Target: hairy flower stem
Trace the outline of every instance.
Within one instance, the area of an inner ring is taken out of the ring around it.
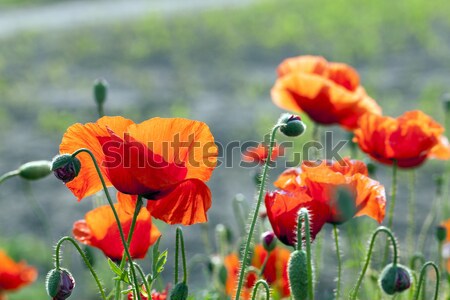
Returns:
[[[0,184],[1,184],[8,179],[16,176],[19,175],[19,170],[15,170],[8,172],[1,176],[0,177]]]
[[[341,256],[339,244],[339,232],[336,224],[334,224],[333,227],[333,231],[335,243],[335,247],[337,260],[338,265],[337,284],[335,296],[335,299],[337,300],[341,299],[340,298],[341,278],[342,266]]]
[[[298,228],[301,227],[301,224],[304,223],[304,241],[305,245],[307,262],[308,284],[308,300],[314,300],[313,274],[312,261],[311,247],[310,224],[310,219],[308,210],[306,208],[302,208],[300,211],[297,225],[297,250],[301,250],[302,238],[301,232]]]
[[[392,167],[392,176],[391,197],[391,201],[388,216],[388,225],[387,227],[392,231],[395,205],[397,190],[397,173],[398,165],[396,160],[394,160]],[[385,265],[387,261],[388,257],[389,249],[389,243],[386,243],[383,260],[383,265]]]
[[[256,222],[259,214],[259,211],[264,194],[265,190],[265,186],[269,165],[271,161],[271,157],[276,133],[279,128],[283,124],[277,124],[272,130],[270,137],[269,146],[267,157],[264,166],[260,188],[258,197],[255,208],[250,225],[245,245],[243,256],[241,261],[241,265],[236,293],[235,299],[239,300],[242,288],[244,282],[244,278],[246,271],[247,263],[250,250],[251,242],[253,237],[253,233],[255,229]]]
[[[371,237],[371,238],[364,265],[355,285],[352,290],[350,294],[349,300],[355,300],[357,296],[359,289],[368,267],[370,262],[376,238],[380,232],[386,233],[388,237],[391,241],[393,248],[393,263],[394,267],[398,262],[398,251],[397,242],[395,238],[390,229],[383,226],[379,226],[374,232]]]
[[[415,295],[414,300],[418,300],[419,298],[421,288],[422,284],[424,284],[425,281],[426,271],[429,266],[431,266],[434,270],[436,274],[436,282],[434,295],[433,299],[436,300],[438,299],[440,282],[440,272],[438,267],[434,262],[428,261],[423,266],[420,273],[420,277],[416,291]]]
[[[183,283],[187,284],[187,265],[186,261],[185,248],[183,235],[181,227],[176,228],[176,238],[175,265],[174,284],[175,286],[178,282],[178,272],[179,264],[178,260],[179,256],[179,249],[181,249],[182,260],[183,268]]]
[[[85,264],[90,271],[97,285],[101,295],[102,299],[106,300],[107,298],[103,287],[94,269],[90,263],[89,260],[84,252],[73,238],[67,236],[62,238],[57,242],[55,250],[55,268],[60,271],[61,250],[60,250],[63,243],[63,242],[67,241],[71,243],[75,248],[78,252],[82,258]]]
[[[260,285],[261,285],[264,287],[265,293],[265,300],[270,300],[270,288],[266,281],[262,279],[259,279],[255,284],[253,288],[252,295],[252,300],[256,300],[257,298],[257,292]]]
[[[131,254],[130,255],[128,244],[126,240],[120,220],[108,190],[104,179],[95,157],[89,149],[83,148],[79,149],[72,154],[72,157],[76,157],[79,153],[85,152],[89,154],[93,162],[98,175],[101,181],[105,195],[112,210],[119,230],[120,236],[123,246],[130,265],[130,269],[134,280],[135,289],[136,293],[135,294],[138,300],[141,300],[139,289],[139,285],[136,274]]]
[[[416,197],[415,191],[416,177],[416,175],[415,170],[412,170],[410,174],[409,183],[409,187],[408,210],[408,222],[406,238],[407,244],[407,248],[412,252],[414,248],[414,244],[415,220]]]

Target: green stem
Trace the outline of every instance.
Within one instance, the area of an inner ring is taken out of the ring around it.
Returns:
[[[147,280],[144,272],[138,263],[134,263],[135,267],[139,274],[143,282],[144,286],[146,290],[147,295],[151,296],[151,290]]]
[[[142,300],[139,291],[139,284],[138,284],[135,270],[131,254],[130,255],[128,244],[126,240],[120,220],[110,195],[104,179],[95,157],[89,149],[83,148],[79,149],[72,154],[72,157],[76,157],[79,153],[85,152],[89,154],[93,162],[98,175],[102,184],[103,189],[105,193],[105,195],[112,210],[118,227],[121,240],[124,247],[125,252],[129,262],[132,275],[134,279],[135,288],[138,300]],[[130,237],[131,236],[129,233],[129,239]]]
[[[179,226],[176,230],[176,242],[175,263],[175,277],[174,284],[176,285],[178,282],[178,268],[179,262],[178,264],[179,249],[181,249],[182,260],[183,268],[183,283],[187,284],[187,267],[185,249],[184,240],[182,230]]]
[[[256,300],[256,297],[259,286],[261,285],[264,287],[266,296],[265,299],[266,300],[270,300],[270,288],[266,281],[262,279],[259,279],[255,284],[253,288],[252,295],[252,300]]]
[[[267,159],[265,162],[263,172],[258,198],[252,218],[250,225],[246,242],[243,256],[241,261],[241,265],[235,299],[239,300],[244,280],[245,271],[250,250],[250,247],[253,236],[253,234],[258,217],[259,211],[264,193],[266,180],[269,166],[271,159],[272,151],[276,132],[281,125],[277,124],[273,129],[271,133],[268,152]]]
[[[99,118],[103,117],[104,115],[104,109],[103,104],[99,104],[97,105]]]
[[[393,161],[392,170],[392,176],[391,197],[391,201],[388,214],[388,225],[387,227],[392,230],[395,205],[397,190],[397,173],[398,165],[396,160]],[[387,261],[389,250],[389,243],[386,243],[386,245],[383,258],[383,265],[385,265]]]
[[[302,222],[304,222],[304,239],[306,251],[307,263],[308,285],[308,299],[310,300],[314,300],[314,296],[313,275],[312,261],[311,248],[310,223],[310,221],[308,209],[304,208],[301,208],[299,214],[302,218]],[[300,238],[301,241],[303,239],[301,238]],[[298,249],[296,250],[300,250],[302,249]],[[296,226],[299,227],[299,225]],[[299,239],[298,237],[296,238]]]
[[[55,250],[55,268],[60,271],[60,261],[61,253],[60,249],[61,247],[63,242],[68,241],[74,246],[82,258],[85,264],[90,271],[97,285],[102,297],[102,299],[106,300],[107,299],[105,294],[104,289],[96,273],[82,249],[79,246],[73,238],[67,236],[62,238],[57,242]]]
[[[318,234],[315,239],[315,265],[315,278],[316,278],[315,282],[318,282],[318,280],[320,277],[321,267],[323,251],[323,240],[324,242],[323,234]]]
[[[355,300],[359,290],[361,284],[370,262],[371,258],[376,237],[381,232],[386,233],[391,240],[393,247],[393,265],[395,266],[398,262],[398,252],[397,243],[395,238],[389,228],[383,227],[385,226],[381,226],[376,229],[372,235],[369,246],[368,251],[366,255],[366,259],[362,270],[355,285],[350,294],[349,300]]]
[[[342,268],[341,255],[339,245],[339,234],[336,223],[333,226],[333,231],[334,235],[336,252],[338,267],[337,282],[337,286],[336,290],[335,299],[338,300],[340,299],[341,277]]]
[[[267,252],[267,254],[264,260],[260,270],[259,275],[260,277],[263,276],[267,263],[269,259],[269,257],[271,253],[272,252]]]
[[[415,295],[414,300],[418,300],[419,298],[421,287],[425,280],[426,273],[426,269],[430,266],[435,270],[436,276],[436,283],[435,287],[434,298],[432,299],[436,300],[438,299],[440,280],[440,274],[439,269],[434,262],[429,261],[424,264],[422,268],[420,273],[420,277]]]
[[[19,175],[19,170],[13,170],[15,171],[11,171],[6,173],[0,177],[0,184],[1,184],[8,179],[16,176]]]
[[[415,188],[416,176],[415,170],[412,170],[410,174],[409,190],[408,213],[408,219],[407,235],[407,240],[408,250],[409,248],[412,252],[414,248],[414,241],[415,223],[416,225],[415,218],[415,211],[416,203]]]
[[[303,246],[303,234],[302,229],[303,221],[304,217],[302,213],[298,213],[297,222],[297,244],[296,242],[295,250],[302,250]],[[305,228],[305,232],[306,234],[306,230]]]

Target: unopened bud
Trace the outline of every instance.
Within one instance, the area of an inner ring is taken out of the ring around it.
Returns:
[[[446,227],[442,226],[437,226],[436,231],[436,237],[439,242],[444,242],[447,236],[447,231]]]
[[[47,274],[46,281],[46,289],[49,296],[53,298],[53,300],[64,300],[68,298],[72,293],[73,289],[75,286],[75,281],[69,271],[65,269],[53,269]]]
[[[77,177],[81,169],[81,163],[78,159],[69,154],[64,154],[56,156],[53,160],[51,169],[56,177],[65,183],[72,181],[73,179]]]
[[[385,293],[389,295],[393,295],[396,293],[400,293],[410,288],[411,284],[411,275],[409,270],[405,267],[401,265],[397,265],[389,264],[383,270],[381,274],[379,283],[382,289]]]
[[[372,162],[368,162],[367,164],[367,168],[369,176],[371,177],[375,177],[376,175],[377,168],[376,164]]]
[[[186,300],[188,297],[188,287],[185,282],[180,282],[178,283],[177,283],[171,292],[170,296],[170,300]]]
[[[306,300],[308,296],[308,281],[307,260],[307,256],[305,250],[295,250],[290,256],[288,263],[288,274],[290,289],[294,300]]]
[[[265,250],[269,252],[270,252],[275,249],[277,243],[277,239],[273,231],[265,231],[261,236],[262,244]]]
[[[94,88],[93,93],[94,91],[94,96],[95,100],[98,105],[104,105],[102,104],[106,101],[108,89],[108,83],[105,79],[101,78],[99,79],[97,79],[94,83]]]
[[[51,173],[51,162],[49,161],[42,160],[40,161],[34,161],[26,163],[19,167],[18,172],[19,170],[19,176],[25,179],[30,180],[37,180],[43,178],[47,176]]]
[[[301,135],[305,132],[306,128],[306,126],[299,116],[290,114],[284,114],[278,119],[278,124],[281,124],[280,129],[281,132],[287,136],[292,137],[296,137]]]

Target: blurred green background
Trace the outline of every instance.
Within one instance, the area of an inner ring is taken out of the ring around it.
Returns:
[[[357,0],[207,1],[117,1],[0,0],[0,173],[7,172],[30,160],[49,159],[57,153],[60,140],[66,128],[76,122],[96,121],[97,113],[92,97],[92,85],[95,78],[105,77],[111,86],[105,110],[107,115],[122,115],[137,122],[156,116],[190,117],[208,123],[217,141],[225,144],[231,141],[260,140],[276,120],[282,111],[271,103],[269,92],[276,78],[275,69],[284,58],[304,54],[322,55],[329,60],[349,63],[360,72],[362,83],[383,108],[385,114],[397,116],[404,111],[419,108],[442,122],[441,95],[450,90],[450,2],[446,0],[377,0],[363,1]],[[0,247],[8,249],[14,257],[23,258],[40,269],[40,279],[30,287],[12,295],[10,299],[45,299],[44,275],[51,266],[52,248],[56,240],[64,234],[70,234],[73,222],[81,218],[93,205],[89,198],[78,203],[68,190],[53,178],[30,184],[15,178],[0,187]],[[240,192],[253,199],[254,187],[251,171],[237,167],[240,151],[234,151],[234,168],[218,167],[210,182],[213,194],[213,206],[209,215],[211,228],[221,221],[238,230],[230,220],[232,197]],[[434,193],[433,174],[442,171],[442,163],[428,162],[418,173],[418,207],[416,216],[418,229],[429,210],[429,200]],[[96,299],[95,288],[73,250],[67,250],[64,261],[73,269],[78,283],[73,298]],[[321,300],[332,299],[332,289],[335,272],[330,233],[328,227],[325,232],[326,267],[321,272]],[[401,181],[396,223],[399,239],[403,241],[406,216],[407,181]],[[204,250],[198,246],[200,226],[196,225],[186,229],[188,256]],[[174,228],[166,227],[163,246],[173,251]],[[381,167],[378,179],[389,189],[390,181],[389,168]],[[358,267],[359,260],[346,251],[343,259],[352,267]],[[357,272],[344,272],[344,283],[349,287]],[[196,290],[205,286],[202,276],[192,278]],[[101,273],[107,278],[107,266],[100,262]],[[330,127],[340,137],[346,136],[340,128]],[[272,175],[272,179],[283,170],[279,168]],[[369,233],[359,242],[364,246]],[[295,143],[300,145],[308,136]],[[166,272],[170,278],[170,265]],[[99,262],[102,255],[96,252]],[[376,225],[369,221],[369,228]]]

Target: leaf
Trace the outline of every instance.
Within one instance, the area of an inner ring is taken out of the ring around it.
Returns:
[[[120,277],[121,277],[123,272],[122,271],[117,264],[112,261],[112,260],[108,258],[108,264],[111,270]]]

